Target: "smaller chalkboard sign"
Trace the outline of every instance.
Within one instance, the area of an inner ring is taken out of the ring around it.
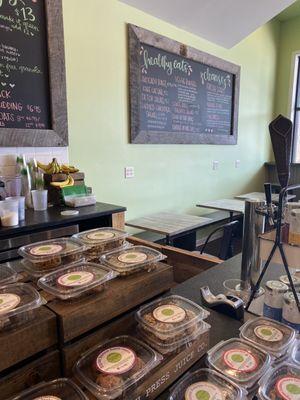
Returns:
[[[197,144],[201,143],[220,144],[237,144],[237,128],[240,72],[240,67],[215,57],[191,48],[184,46],[177,42],[129,24],[130,62],[131,120],[131,143],[176,143]]]

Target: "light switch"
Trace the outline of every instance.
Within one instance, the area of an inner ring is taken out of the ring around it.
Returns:
[[[125,167],[125,179],[135,178],[134,177],[135,173],[134,168],[135,167]]]
[[[214,160],[212,164],[212,169],[214,170],[218,170],[219,166],[219,161],[215,160]]]
[[[239,160],[235,160],[235,168],[240,168],[241,161]]]

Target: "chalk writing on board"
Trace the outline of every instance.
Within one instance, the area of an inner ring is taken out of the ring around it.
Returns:
[[[0,128],[51,129],[50,96],[48,70],[47,37],[45,10],[45,2],[41,0],[0,0]]]

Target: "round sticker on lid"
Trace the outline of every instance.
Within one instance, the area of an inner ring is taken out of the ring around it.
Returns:
[[[260,325],[255,328],[254,331],[255,334],[258,338],[268,342],[278,342],[282,340],[283,338],[283,333],[278,329],[274,327],[266,325]]]
[[[241,349],[233,349],[226,352],[225,351],[223,358],[226,365],[232,369],[237,371],[249,373],[254,371],[258,368],[258,363],[256,359],[249,351]]]
[[[96,361],[96,365],[98,370],[103,373],[116,375],[125,373],[131,370],[135,364],[136,360],[136,356],[134,352],[130,349],[125,347],[115,347],[108,349],[99,354]]]
[[[282,399],[287,400],[299,400],[300,396],[300,378],[299,378],[292,376],[288,376],[278,380],[276,384],[276,390],[278,394]]]
[[[69,287],[73,287],[82,286],[88,284],[93,281],[94,277],[94,274],[90,272],[86,271],[74,271],[63,275],[58,278],[58,283],[63,286]]]
[[[19,304],[21,300],[21,299],[18,295],[9,293],[4,293],[0,294],[0,314],[6,313],[16,308]]]
[[[147,256],[145,253],[133,251],[132,252],[128,252],[121,254],[118,258],[119,261],[127,264],[136,263],[140,263],[145,261],[146,259],[147,261]]]
[[[223,400],[224,398],[222,393],[220,389],[215,385],[211,383],[207,382],[198,382],[188,387],[185,393],[185,400]]]
[[[30,250],[30,253],[35,256],[45,256],[57,254],[63,250],[63,248],[61,245],[55,244],[50,244],[46,245],[41,245],[34,247]]]
[[[32,400],[61,400],[61,398],[54,396],[48,395],[50,396],[41,396],[34,399]]]
[[[91,240],[106,240],[111,239],[115,237],[115,233],[106,231],[98,231],[96,232],[88,233],[86,237]]]
[[[182,308],[178,306],[174,305],[163,305],[154,309],[153,314],[154,317],[157,321],[167,323],[178,323],[183,321],[186,317],[186,311]]]

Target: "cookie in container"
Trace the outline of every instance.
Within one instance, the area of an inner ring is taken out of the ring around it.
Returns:
[[[271,364],[271,356],[261,350],[250,343],[242,339],[237,339],[233,338],[219,343],[208,352],[207,361],[209,367],[222,374],[243,388],[252,393],[257,387],[258,382],[265,373]]]
[[[171,392],[168,400],[196,400],[200,399],[211,400],[242,400],[246,399],[246,391],[222,375],[215,371],[207,369],[201,369],[191,373],[186,374]]]
[[[16,283],[3,286],[0,287],[0,330],[11,329],[28,322],[35,318],[36,310],[42,305],[45,304],[45,301],[40,295],[30,284],[22,283]]]
[[[72,236],[74,238],[80,241],[86,248],[84,255],[87,260],[93,260],[98,258],[104,253],[115,250],[121,247],[126,247],[126,239],[129,235],[127,232],[110,227],[104,227],[90,230],[78,233]]]
[[[60,378],[49,382],[44,382],[34,386],[22,392],[16,396],[9,400],[88,400],[84,393],[82,391],[74,382],[69,379],[64,378]]]
[[[24,246],[18,250],[18,254],[24,259],[23,261],[24,270],[31,276],[38,278],[44,275],[48,272],[59,269],[61,266],[69,264],[83,258],[83,254],[86,248],[82,243],[75,239],[71,238],[59,238],[56,239],[40,242]]]
[[[83,261],[76,262],[48,274],[39,279],[38,286],[45,291],[53,295],[60,300],[70,300],[79,298],[79,297],[93,293],[98,293],[104,290],[107,283],[116,277],[118,273],[103,265],[92,263],[82,260]]]
[[[162,357],[147,345],[140,341],[130,336],[120,336],[101,344],[86,352],[77,362],[74,367],[74,372],[76,377],[84,387],[90,391],[97,399],[104,400],[110,400],[114,399],[123,400],[127,400],[131,399],[134,391],[141,383],[142,379],[150,373],[161,361]]]
[[[108,266],[112,269],[117,271],[119,275],[124,277],[141,271],[145,271],[149,272],[155,270],[157,267],[158,262],[159,262],[166,258],[163,254],[151,248],[144,246],[134,246],[127,249],[113,251],[103,255],[100,259],[101,263]]]
[[[284,363],[271,370],[262,378],[260,382],[259,393],[259,398],[262,400],[299,400],[300,396],[300,369],[296,366],[288,363]]]

